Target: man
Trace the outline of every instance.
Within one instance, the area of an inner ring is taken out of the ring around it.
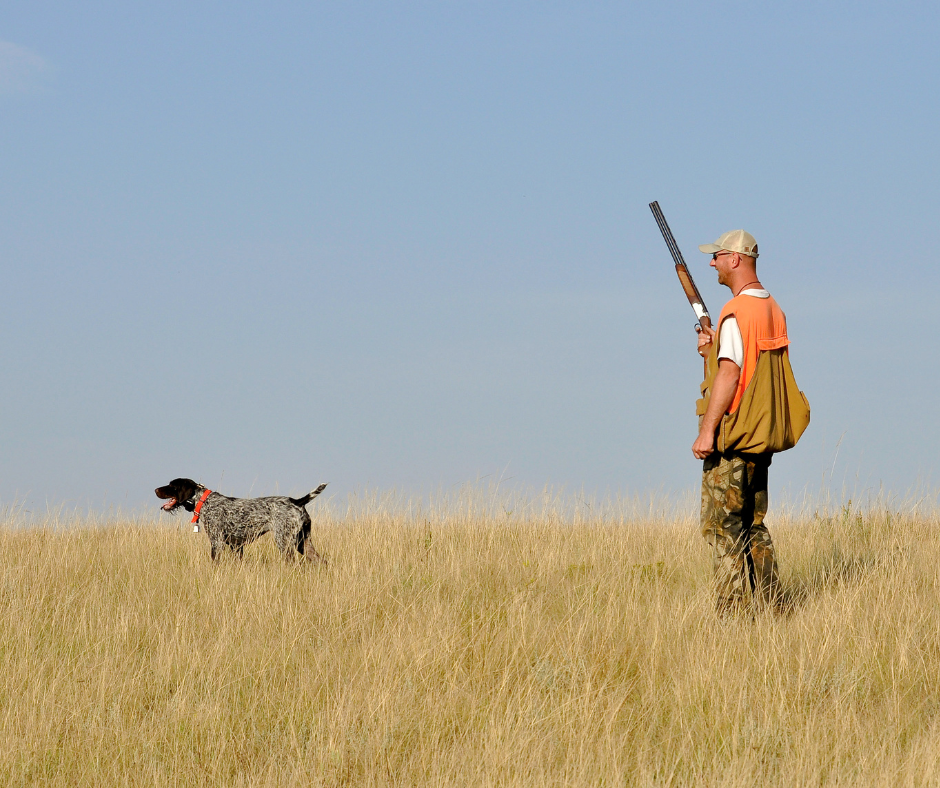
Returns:
[[[717,270],[718,282],[731,290],[733,297],[723,308],[715,330],[703,329],[698,336],[698,352],[708,360],[703,399],[699,401],[700,431],[692,447],[693,455],[703,461],[701,532],[713,550],[719,613],[732,613],[746,609],[749,596],[761,606],[777,604],[780,592],[774,546],[764,521],[767,510],[767,481],[773,450],[780,450],[764,441],[728,440],[724,431],[731,418],[738,422],[761,418],[757,411],[767,407],[766,396],[745,395],[763,351],[774,350],[785,355],[788,343],[785,316],[757,277],[758,244],[752,235],[740,229],[723,234],[714,244],[700,245],[700,251],[712,255],[711,266]],[[735,446],[744,446],[748,451],[736,450]]]

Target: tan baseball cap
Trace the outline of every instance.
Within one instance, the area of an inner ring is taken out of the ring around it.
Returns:
[[[732,230],[719,237],[715,243],[699,245],[700,251],[707,254],[713,254],[720,251],[726,251],[735,252],[755,258],[759,257],[756,239],[749,233],[743,230]]]

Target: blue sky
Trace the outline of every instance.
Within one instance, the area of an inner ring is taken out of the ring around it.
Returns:
[[[924,3],[273,3],[7,3],[0,17],[0,348],[0,506],[151,507],[154,486],[187,475],[231,495],[298,493],[326,480],[334,497],[369,488],[421,493],[499,477],[516,486],[627,495],[684,493],[697,487],[694,405],[700,374],[691,314],[647,203],[659,200],[712,313],[728,298],[695,246],[741,226],[758,237],[761,277],[788,314],[795,372],[813,407],[813,423],[798,448],[774,460],[773,495],[891,493],[934,488],[938,474],[936,304],[940,283],[932,242],[940,206],[937,5]]]

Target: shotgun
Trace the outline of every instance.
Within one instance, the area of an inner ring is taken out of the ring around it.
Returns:
[[[649,206],[656,220],[668,248],[674,260],[676,271],[682,287],[698,319],[697,330],[701,328],[711,328],[712,324],[710,317],[671,231],[659,206],[658,202],[654,201]]]

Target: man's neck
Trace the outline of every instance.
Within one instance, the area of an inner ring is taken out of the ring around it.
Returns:
[[[739,295],[746,290],[755,289],[763,289],[763,287],[759,280],[755,279],[746,282],[736,287],[732,288],[732,292],[735,297]]]

